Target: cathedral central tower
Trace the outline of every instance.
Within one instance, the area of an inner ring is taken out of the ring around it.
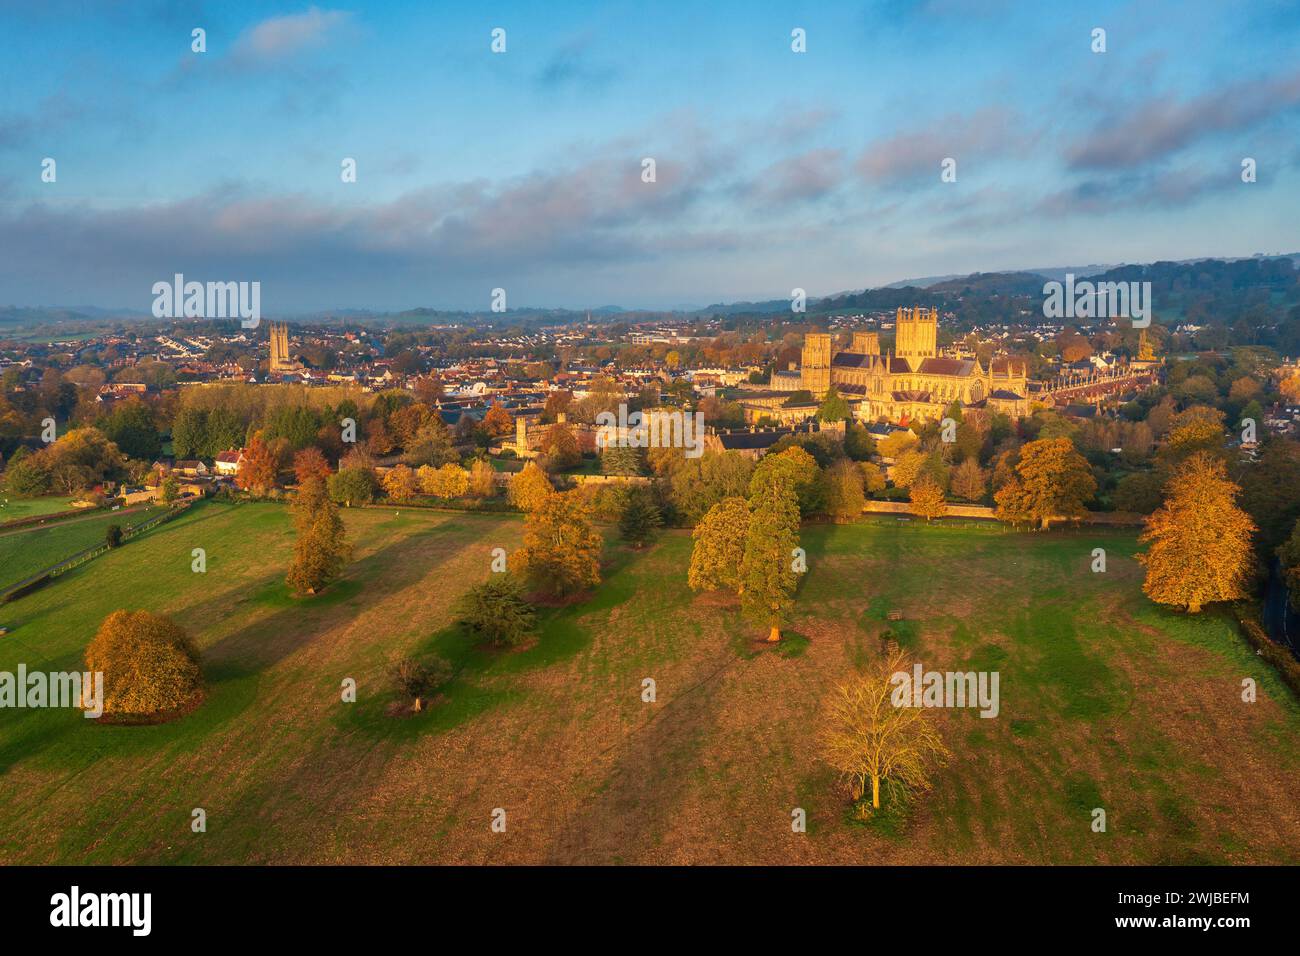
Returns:
[[[937,357],[937,328],[938,318],[937,309],[918,308],[913,309],[907,308],[899,308],[896,313],[896,322],[895,353],[898,357],[913,360]]]

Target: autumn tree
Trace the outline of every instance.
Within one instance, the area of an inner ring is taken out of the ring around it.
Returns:
[[[1014,474],[1007,478],[994,494],[995,516],[1000,520],[1014,526],[1031,523],[1035,520],[1030,511],[1029,500],[1022,482]]]
[[[953,470],[951,478],[951,492],[957,497],[969,502],[977,502],[984,498],[988,487],[988,471],[980,466],[978,460],[974,458],[967,458]]]
[[[1047,529],[1054,519],[1080,519],[1087,514],[1085,504],[1096,492],[1096,482],[1086,460],[1076,450],[1069,438],[1051,438],[1029,442],[1021,448],[1015,472],[1016,482],[1004,485],[994,497],[999,507],[999,517],[1009,521],[1023,520],[1037,522],[1042,529]]]
[[[312,477],[316,477],[324,481],[328,480],[333,471],[321,449],[313,444],[302,449],[295,454],[293,461],[293,466],[297,483],[301,484]]]
[[[892,431],[884,438],[877,442],[877,450],[882,457],[896,459],[904,452],[916,446],[919,442],[918,436],[910,430]]]
[[[545,402],[542,418],[547,422],[553,422],[557,420],[559,415],[568,413],[573,400],[573,393],[563,390],[557,390],[549,393]]]
[[[413,390],[417,402],[430,406],[434,405],[443,397],[444,391],[443,384],[436,374],[420,376],[414,383]]]
[[[202,687],[198,651],[188,635],[169,618],[142,611],[117,610],[106,617],[85,652],[86,671],[103,673],[103,706],[105,714],[137,717],[173,711],[191,702]],[[83,706],[90,706],[89,700],[83,700]]]
[[[392,412],[388,419],[388,428],[398,443],[405,449],[410,449],[414,444],[421,430],[440,414],[428,405],[416,401]]]
[[[1218,410],[1204,406],[1194,406],[1179,414],[1173,419],[1165,446],[1161,450],[1161,457],[1168,462],[1180,462],[1201,451],[1211,451],[1222,455],[1225,449],[1223,413]]]
[[[788,477],[778,474],[758,483],[749,503],[750,516],[740,571],[742,610],[749,618],[769,629],[768,641],[780,641],[782,627],[787,620],[797,584],[793,566],[798,545],[799,507],[793,484]]]
[[[921,450],[904,450],[897,458],[892,471],[892,478],[896,487],[903,488],[910,488],[919,478],[929,459],[929,455]]]
[[[496,494],[497,486],[494,470],[489,462],[480,458],[474,460],[469,472],[468,493],[477,498],[490,498]]]
[[[318,477],[311,477],[298,488],[291,507],[296,536],[293,561],[286,576],[287,584],[298,594],[315,594],[338,578],[352,551],[346,540],[344,527],[338,509],[327,492],[324,483]]]
[[[520,583],[513,575],[493,573],[487,582],[472,587],[460,597],[454,607],[458,623],[494,647],[517,646],[534,632],[536,621],[536,611],[527,601]]]
[[[52,444],[33,455],[31,460],[37,460],[55,488],[61,492],[70,495],[86,490],[107,479],[121,476],[126,463],[118,447],[95,428],[76,428],[62,435]]]
[[[879,466],[871,462],[859,462],[863,475],[864,494],[870,498],[884,491],[887,486],[887,481],[884,473]]]
[[[720,590],[741,591],[741,572],[749,523],[749,505],[744,498],[733,496],[725,498],[710,508],[693,530],[694,545],[688,573],[688,584],[694,591]]]
[[[508,499],[511,505],[525,512],[531,512],[538,508],[546,499],[555,494],[555,490],[546,474],[536,463],[530,460],[523,469],[511,478],[508,488]]]
[[[411,442],[404,449],[404,459],[407,464],[416,467],[427,464],[436,467],[459,460],[459,456],[454,448],[450,431],[437,413],[433,413],[418,430]]]
[[[366,447],[374,456],[385,456],[397,449],[397,439],[382,417],[377,417],[370,420],[365,426],[366,438]]]
[[[515,430],[514,420],[510,413],[499,403],[493,403],[486,412],[483,422],[484,427],[490,437],[496,438],[511,434]]]
[[[861,516],[866,504],[864,489],[864,474],[862,468],[855,462],[845,459],[832,464],[824,473],[824,504],[827,515],[838,523],[852,522]]]
[[[1198,613],[1207,603],[1240,599],[1247,595],[1252,567],[1251,540],[1257,526],[1236,502],[1241,489],[1228,476],[1225,464],[1211,452],[1200,451],[1176,468],[1165,489],[1165,503],[1146,519],[1146,529],[1139,540],[1152,546],[1138,558],[1147,567],[1143,590],[1152,600]]]
[[[279,464],[272,450],[259,432],[254,434],[244,452],[244,456],[236,476],[236,483],[238,487],[255,495],[266,495],[276,486]]]
[[[420,483],[416,477],[416,473],[407,465],[399,464],[385,474],[382,481],[384,492],[389,498],[395,501],[407,501],[414,497],[420,489]]]
[[[436,469],[429,466],[422,466],[418,472],[418,480],[421,491],[426,494],[445,499],[463,497],[469,488],[470,474],[458,464],[448,463]]]
[[[550,493],[528,515],[525,521],[523,546],[515,557],[515,566],[521,569],[529,586],[536,590],[562,597],[600,583],[599,562],[603,542],[601,536],[590,526],[588,509],[577,495],[566,493]]]
[[[699,458],[685,458],[679,449],[659,448],[650,450],[649,460],[656,473],[667,477],[670,501],[677,513],[691,523],[695,523],[715,504],[727,497],[748,495],[754,466],[751,460],[732,451],[720,452],[707,451]]]
[[[928,524],[933,518],[943,516],[948,512],[944,492],[934,480],[927,476],[922,476],[909,488],[909,496],[912,513],[926,518]]]
[[[548,467],[555,471],[562,471],[575,466],[580,463],[582,457],[577,438],[571,425],[557,422],[549,427],[543,435],[538,449],[548,462]]]
[[[859,815],[865,818],[881,808],[881,784],[896,784],[900,798],[922,793],[932,787],[932,775],[951,755],[942,740],[926,707],[895,704],[899,674],[911,680],[912,664],[907,655],[894,644],[864,674],[836,687],[826,701],[820,742],[823,758],[847,783]],[[864,800],[869,784],[871,797],[869,808]]]

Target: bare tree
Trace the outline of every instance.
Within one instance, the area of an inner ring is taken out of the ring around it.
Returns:
[[[880,782],[893,779],[915,794],[931,788],[930,772],[944,764],[950,755],[925,708],[918,706],[896,706],[893,699],[898,674],[912,680],[910,658],[896,645],[890,644],[885,654],[865,674],[837,687],[828,698],[822,740],[823,758],[849,782],[854,803],[861,801],[870,782],[872,810],[880,809]]]

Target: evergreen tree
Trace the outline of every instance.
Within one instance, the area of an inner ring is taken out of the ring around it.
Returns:
[[[508,574],[493,574],[487,582],[475,586],[461,596],[455,607],[458,622],[493,646],[501,647],[518,645],[534,632],[536,617],[535,609],[525,599],[522,587],[516,578]]]
[[[651,536],[654,530],[662,525],[662,516],[646,489],[634,487],[627,490],[619,521],[620,536],[637,548],[641,548]]]
[[[820,421],[829,423],[845,421],[849,416],[849,407],[847,403],[839,394],[836,386],[831,385],[817,412],[817,417]]]
[[[610,445],[602,449],[600,456],[601,468],[602,473],[608,475],[637,476],[643,474],[643,457],[640,449],[616,445]]]

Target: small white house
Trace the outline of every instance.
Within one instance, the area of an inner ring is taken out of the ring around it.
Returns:
[[[233,476],[237,474],[245,458],[243,449],[222,451],[216,457],[214,465],[216,474],[226,476]]]

